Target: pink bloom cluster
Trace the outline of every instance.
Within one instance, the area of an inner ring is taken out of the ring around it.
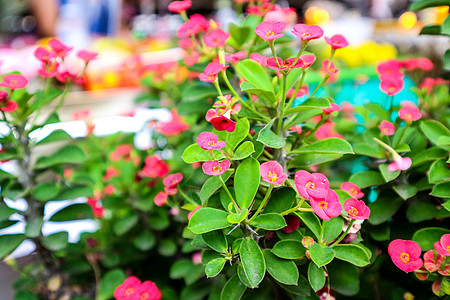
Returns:
[[[220,131],[224,131],[232,132],[235,130],[236,122],[230,119],[231,114],[237,114],[241,109],[241,105],[235,102],[238,100],[233,99],[230,94],[225,96],[220,96],[218,100],[214,103],[213,108],[208,110],[206,114],[205,119],[213,125],[216,130]]]
[[[426,90],[429,95],[435,87],[442,85],[449,85],[450,83],[450,81],[449,80],[445,80],[441,78],[435,78],[425,77],[418,87]]]
[[[189,124],[184,121],[183,120],[178,114],[176,108],[175,108],[171,110],[171,117],[170,121],[163,122],[159,122],[157,125],[156,130],[160,133],[168,137],[173,136],[179,135],[181,133],[189,129]]]
[[[145,164],[142,173],[143,176],[153,178],[161,178],[167,175],[169,171],[169,166],[162,160],[157,156],[155,155],[151,155],[153,156],[148,156],[145,160]]]
[[[13,112],[17,109],[18,105],[16,102],[11,99],[11,95],[14,90],[25,88],[29,82],[27,78],[20,74],[8,74],[3,76],[0,80],[0,86],[11,90],[10,94],[4,90],[0,90],[0,110],[4,112]]]
[[[174,173],[176,174],[171,174],[167,176],[167,177],[163,179],[163,183],[165,187],[164,192],[160,192],[155,196],[154,201],[155,205],[160,206],[161,206],[165,205],[168,201],[168,196],[173,195],[177,195],[178,191],[177,187],[183,178],[183,177],[182,173]]]
[[[156,284],[150,281],[141,282],[138,278],[134,276],[130,276],[120,285],[116,288],[114,292],[114,296],[116,300],[159,300],[162,298],[162,294],[156,285]]]

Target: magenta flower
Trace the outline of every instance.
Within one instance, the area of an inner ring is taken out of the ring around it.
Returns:
[[[295,98],[302,97],[308,94],[309,92],[309,87],[306,85],[305,85],[300,88],[295,96]],[[287,96],[290,97],[294,96],[295,89],[289,89],[287,93]]]
[[[217,78],[218,74],[223,70],[227,68],[229,66],[224,66],[218,63],[213,62],[208,64],[205,68],[204,72],[198,75],[198,77],[201,81],[208,82],[214,82]]]
[[[412,162],[411,158],[407,157],[401,157],[399,156],[398,158],[394,158],[394,162],[388,165],[387,169],[391,172],[394,172],[398,170],[406,170],[410,168],[412,164]]]
[[[362,193],[360,188],[353,183],[351,182],[345,182],[341,184],[340,189],[345,191],[349,193],[351,195],[358,199],[362,198],[364,195],[364,193]]]
[[[385,76],[387,77],[382,77],[380,83],[380,89],[389,96],[392,96],[398,93],[402,90],[404,86],[404,82],[402,77],[394,76]]]
[[[335,67],[334,63],[329,61],[329,59],[326,59],[322,61],[322,70],[330,76],[332,76],[338,73],[339,71],[339,69],[335,68]]]
[[[226,142],[222,141],[219,141],[217,135],[211,132],[203,132],[201,133],[200,133],[197,139],[197,143],[202,149],[209,150],[220,149],[226,146]]]
[[[407,106],[405,106],[400,109],[398,113],[399,114],[399,118],[408,122],[416,121],[420,119],[422,116],[422,115],[417,107]]]
[[[288,216],[284,216],[285,221],[287,225],[281,229],[283,232],[287,233],[291,233],[295,231],[299,228],[300,222],[299,218],[297,216],[293,215],[286,215]]]
[[[301,170],[296,172],[295,177],[295,184],[300,195],[304,198],[308,200],[315,198],[322,199],[326,197],[328,193],[329,186],[329,182],[326,176],[320,173],[314,173],[312,174],[305,170]]]
[[[9,93],[3,90],[0,90],[0,110],[4,112],[12,112],[16,110],[18,106],[19,105],[15,102],[9,99]]]
[[[27,78],[20,74],[9,74],[4,76],[1,80],[0,85],[2,87],[4,87],[12,90],[21,89],[27,86],[29,82]]]
[[[313,54],[302,54],[299,59],[302,61],[302,65],[301,67],[305,69],[312,65],[315,61],[316,60],[316,56]]]
[[[434,245],[434,249],[441,255],[446,256],[450,256],[450,234],[444,234],[440,239],[440,241],[435,242]]]
[[[395,131],[395,127],[393,123],[389,122],[390,121],[383,120],[379,126],[378,127],[383,134],[389,136],[390,136],[394,135]]]
[[[324,33],[321,27],[316,25],[311,25],[309,26],[305,24],[298,24],[293,27],[292,33],[300,37],[302,41],[308,41],[313,39],[317,39],[322,37]]]
[[[370,214],[370,210],[368,206],[362,200],[358,200],[354,198],[350,198],[345,201],[344,205],[344,209],[348,214],[349,218],[353,219],[360,220],[368,219]]]
[[[64,43],[57,39],[53,39],[48,42],[48,43],[51,48],[56,54],[56,55],[61,57],[63,58],[68,55],[68,54],[73,48],[66,45]]]
[[[325,197],[320,199],[314,199],[316,198],[311,199],[310,204],[317,216],[326,221],[330,220],[330,218],[339,216],[342,211],[342,206],[339,201],[339,197],[338,197],[337,193],[330,189],[326,189],[327,193]]]
[[[423,256],[425,269],[430,272],[434,272],[438,270],[439,268],[443,261],[444,263],[445,258],[444,256],[439,254],[435,255],[435,251],[431,250],[426,252]]]
[[[136,277],[132,276],[130,276],[120,285],[115,289],[114,293],[114,297],[118,300],[132,300],[139,299],[138,297],[139,289],[141,284],[140,280]]]
[[[325,37],[325,41],[334,49],[339,49],[347,47],[349,44],[349,43],[344,36],[340,34],[336,34],[331,37]]]
[[[48,61],[56,56],[56,53],[52,51],[49,51],[47,48],[43,47],[37,47],[34,52],[34,56],[39,60],[42,62],[48,62]]]
[[[168,6],[169,11],[176,13],[184,12],[185,11],[191,7],[192,3],[191,1],[172,1]]]
[[[163,179],[163,183],[165,187],[172,189],[174,188],[180,183],[183,178],[183,177],[182,173],[174,173],[176,174],[171,174],[167,176],[167,177]]]
[[[223,115],[220,115],[220,116],[210,119],[211,124],[213,125],[216,130],[220,131],[224,131],[232,132],[234,131],[236,126],[236,122]]]
[[[245,51],[240,51],[233,54],[226,54],[225,57],[225,61],[232,63],[237,63],[238,61],[247,57],[247,52]]]
[[[400,269],[405,272],[411,272],[420,269],[424,263],[420,257],[422,251],[418,243],[413,241],[397,239],[391,242],[388,247],[388,252],[394,264]]]
[[[286,28],[286,23],[282,22],[263,22],[259,24],[258,24],[255,30],[255,33],[259,36],[266,41],[273,40],[284,36],[284,33],[281,32]]]
[[[250,54],[250,59],[255,61],[261,65],[262,66],[266,66],[268,58],[260,54],[255,52]]]
[[[96,52],[85,50],[79,50],[77,53],[77,57],[78,57],[83,60],[86,64],[90,62],[92,60],[96,59],[98,55],[98,53]]]
[[[283,168],[280,163],[279,163],[275,161],[269,161],[260,165],[260,173],[262,177],[263,181],[264,181],[273,185],[280,185],[284,183],[288,176],[287,174],[283,173]]]
[[[162,294],[154,282],[150,281],[147,281],[143,282],[139,290],[139,295],[140,295],[138,299],[141,300],[145,299],[146,300],[159,300],[162,298]]]
[[[324,114],[330,114],[336,111],[340,111],[341,110],[339,106],[335,103],[331,103],[331,107],[323,109],[322,110]]]
[[[155,205],[159,206],[160,207],[164,205],[168,202],[168,194],[167,194],[164,192],[160,192],[155,196],[154,201]]]
[[[377,71],[380,75],[381,78],[391,76],[404,78],[404,74],[401,71],[402,66],[400,62],[398,60],[394,59],[390,59],[377,65]]]
[[[207,161],[203,163],[202,167],[203,171],[206,175],[210,175],[215,176],[221,175],[230,168],[231,164],[230,160],[225,160],[221,162],[220,162],[216,160],[214,161]]]
[[[220,28],[219,28],[211,30],[208,34],[207,33],[204,37],[204,42],[207,46],[212,48],[216,48],[224,46],[230,35],[229,33]]]
[[[287,59],[283,61],[281,58],[277,57],[278,63],[280,66],[279,68],[278,66],[274,58],[275,57],[271,57],[267,59],[267,67],[277,70],[285,70],[289,68],[291,69],[295,68],[299,68],[303,67],[303,62],[300,58],[294,65],[295,59],[294,57],[290,58]]]
[[[191,19],[180,25],[177,29],[177,37],[180,38],[186,38],[192,36],[196,34],[200,31],[201,27],[201,24],[198,22],[194,21]]]

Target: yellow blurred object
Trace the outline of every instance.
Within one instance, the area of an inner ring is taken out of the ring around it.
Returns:
[[[398,22],[401,27],[405,29],[410,29],[414,27],[417,23],[417,17],[415,13],[410,11],[408,11],[404,13],[399,17]]]
[[[445,18],[449,15],[449,7],[447,6],[440,6],[442,7],[437,7],[435,8],[436,12],[436,24],[440,25],[444,22]]]
[[[311,6],[306,10],[305,15],[306,23],[309,24],[323,24],[327,23],[330,19],[330,16],[327,10],[315,6]]]

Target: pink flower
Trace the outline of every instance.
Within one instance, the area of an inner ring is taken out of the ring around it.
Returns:
[[[188,219],[189,220],[190,220],[194,213],[202,208],[202,206],[196,206],[194,210],[189,213],[187,217]]]
[[[111,161],[117,161],[121,159],[129,160],[131,159],[130,154],[132,150],[133,146],[130,144],[124,144],[116,147],[116,149],[111,153],[109,157]]]
[[[185,11],[191,7],[192,3],[191,1],[172,1],[168,6],[169,11],[176,13],[184,12]]]
[[[368,206],[362,200],[358,200],[354,198],[350,198],[345,201],[344,205],[344,209],[348,214],[349,218],[353,219],[360,220],[368,219],[370,214],[370,210]]]
[[[130,276],[120,285],[116,288],[114,292],[114,296],[116,300],[161,300],[162,294],[154,283],[150,281],[146,281],[142,284],[139,279],[134,276]]]
[[[444,256],[439,254],[439,253],[435,255],[435,251],[431,250],[426,252],[425,251],[424,257],[423,255],[425,269],[430,272],[434,272],[438,270],[439,268],[443,261],[444,263],[445,258]]]
[[[267,67],[277,70],[285,70],[289,68],[291,69],[296,68],[302,68],[303,66],[303,62],[300,58],[294,65],[295,59],[294,57],[290,58],[287,59],[283,61],[281,58],[277,57],[278,63],[280,66],[279,68],[273,56],[267,59]]]
[[[167,176],[167,177],[163,179],[163,183],[165,187],[172,189],[174,188],[180,183],[183,178],[183,177],[182,173],[174,173],[176,174],[171,174]]]
[[[232,132],[234,131],[236,126],[236,122],[230,119],[223,115],[218,116],[220,117],[215,117],[211,119],[210,120],[211,124],[213,125],[216,130],[220,131],[224,131]]]
[[[336,111],[340,111],[341,110],[339,106],[335,103],[331,103],[331,107],[323,109],[322,110],[324,114],[330,114]]]
[[[315,198],[311,199],[310,204],[317,216],[326,221],[330,220],[330,218],[339,216],[342,211],[342,206],[339,201],[339,197],[338,197],[337,193],[330,189],[326,189],[327,193],[324,198],[316,199]]]
[[[398,93],[403,89],[404,85],[404,83],[403,78],[395,76],[389,76],[385,77],[382,77],[380,83],[380,89],[389,96],[392,96]]]
[[[154,156],[150,156],[145,159],[145,165],[142,172],[144,176],[152,178],[160,177],[161,178],[167,175],[167,174],[169,170],[168,165],[158,157],[153,155]]]
[[[77,57],[78,57],[83,60],[86,64],[90,62],[92,60],[96,59],[98,55],[98,53],[96,52],[85,50],[79,50],[77,53]]]
[[[115,186],[111,184],[109,184],[105,186],[103,191],[104,195],[110,195],[114,193],[116,189],[115,190]]]
[[[336,124],[337,123],[331,122],[326,122],[326,123],[320,126],[317,130],[314,135],[318,140],[334,137],[341,138],[345,138],[336,132],[334,128]]]
[[[408,107],[403,107],[399,110],[398,115],[399,113],[399,118],[408,122],[416,121],[420,119],[422,116],[422,115],[417,107],[406,106]]]
[[[318,173],[314,173],[312,174],[305,170],[301,170],[296,172],[295,177],[295,184],[300,195],[304,198],[308,200],[315,198],[319,198],[321,199],[326,197],[328,193],[329,186],[329,182],[325,175]]]
[[[47,62],[51,59],[55,57],[56,57],[56,53],[52,51],[49,51],[47,48],[43,47],[37,47],[33,53],[35,57],[39,60],[43,62]]]
[[[345,182],[341,184],[340,189],[345,191],[349,193],[351,195],[358,199],[362,198],[364,195],[364,193],[362,193],[360,188],[353,183],[351,182]]]
[[[201,81],[208,82],[213,82],[218,79],[217,78],[218,74],[223,70],[224,70],[229,66],[224,66],[221,64],[214,62],[208,64],[205,68],[204,72],[198,75],[198,77]]]
[[[302,133],[302,126],[300,125],[296,125],[289,128],[289,130],[293,132],[297,132],[295,133],[300,134]]]
[[[285,34],[281,32],[285,29],[286,25],[284,22],[263,22],[259,24],[258,24],[255,30],[255,33],[266,41],[273,40],[277,38],[283,37],[284,35]]]
[[[395,127],[393,123],[389,122],[390,121],[383,120],[379,126],[378,127],[383,134],[389,136],[390,136],[394,135],[395,131]]]
[[[237,63],[238,61],[247,57],[247,52],[245,51],[239,51],[239,52],[232,54],[226,54],[225,57],[225,61],[232,63]]]
[[[178,45],[182,48],[186,49],[193,48],[194,46],[194,41],[193,43],[192,39],[188,38],[183,38],[178,41]]]
[[[58,70],[59,64],[57,61],[50,61],[47,63],[42,65],[40,69],[38,70],[38,74],[43,77],[46,78],[54,77],[58,74]]]
[[[305,96],[306,95],[309,93],[309,89],[307,85],[305,85],[300,88],[295,96],[296,98]],[[290,97],[294,96],[295,89],[289,89],[287,93],[287,96]]]
[[[269,12],[275,10],[275,8],[274,4],[273,4],[268,1],[261,1],[264,2],[259,5],[252,5],[247,7],[246,12],[251,15],[263,16],[267,14]]]
[[[160,207],[164,205],[168,202],[168,195],[164,192],[160,192],[155,196],[154,201],[155,205],[159,206]]]
[[[344,36],[340,34],[336,34],[331,37],[325,37],[325,41],[334,49],[339,49],[347,47],[349,44],[349,43]]]
[[[170,121],[166,122],[162,122],[158,123],[156,130],[160,133],[166,136],[175,136],[189,129],[189,124],[183,121],[183,120],[178,114],[176,108],[175,108],[171,110],[171,113],[172,117]]]
[[[387,169],[391,172],[394,172],[398,170],[406,170],[410,168],[412,164],[412,162],[411,158],[407,157],[401,157],[397,159],[395,159],[393,160],[395,161],[388,165]]]
[[[381,78],[391,76],[399,78],[398,77],[404,78],[404,74],[401,71],[402,64],[397,60],[395,59],[391,59],[377,65],[377,71],[380,75]]]
[[[324,59],[322,63],[322,70],[327,74],[330,76],[332,76],[338,73],[339,71],[340,70],[336,69],[334,63],[329,61],[329,59]]]
[[[29,82],[27,78],[20,74],[10,74],[3,76],[0,83],[0,87],[4,87],[13,90],[17,89],[21,89],[27,86]]]
[[[450,256],[450,234],[444,234],[440,239],[440,241],[435,242],[434,245],[434,249],[441,255],[446,256]]]
[[[208,34],[207,33],[204,37],[204,42],[207,46],[212,48],[216,48],[224,46],[230,35],[229,33],[220,28],[219,28],[211,30]]]
[[[206,175],[210,175],[215,176],[221,175],[230,168],[231,164],[230,160],[225,160],[221,162],[220,162],[216,160],[214,161],[207,161],[203,163],[202,167],[203,171]]]
[[[421,253],[421,249],[418,243],[413,241],[397,239],[391,242],[388,247],[388,251],[394,264],[400,269],[408,273],[420,269],[424,263],[420,257]]]
[[[98,199],[94,197],[89,197],[86,203],[90,206],[91,206],[94,218],[99,219],[103,218],[104,214],[104,209],[101,204],[99,199]]]
[[[162,294],[156,285],[156,284],[151,281],[147,281],[143,282],[139,290],[139,300],[159,300],[162,298]]]
[[[200,251],[195,252],[192,256],[192,262],[196,265],[201,264],[202,262],[202,252]]]
[[[200,133],[197,139],[197,143],[202,149],[209,150],[220,149],[226,146],[226,142],[222,141],[219,141],[217,135],[211,132],[203,132],[201,133]]]
[[[68,55],[68,54],[73,48],[66,45],[59,40],[57,39],[53,39],[48,42],[49,45],[56,54],[56,55],[61,57],[63,58]]]
[[[190,17],[190,21],[199,26],[199,31],[203,31],[204,32],[208,31],[210,27],[210,23],[209,21],[205,19],[205,17],[199,14],[195,14]]]
[[[196,34],[200,31],[201,27],[201,24],[198,22],[194,21],[191,19],[180,25],[177,29],[177,37],[180,38],[186,38],[192,36]]]
[[[299,228],[300,222],[299,218],[297,216],[293,215],[286,215],[288,216],[284,216],[285,221],[287,225],[281,229],[283,230],[282,231],[286,233],[291,233],[295,231]]]
[[[262,180],[270,184],[275,185],[280,185],[284,183],[288,176],[287,174],[283,173],[283,168],[279,162],[275,161],[269,161],[260,165],[260,173],[262,177]]]
[[[17,103],[9,99],[9,93],[3,90],[0,90],[0,110],[4,112],[12,112],[16,110],[18,106]]]
[[[250,54],[250,59],[255,61],[261,65],[266,67],[267,63],[268,58],[260,54],[255,52]]]
[[[321,27],[316,25],[311,25],[309,26],[305,24],[298,24],[293,27],[292,33],[300,37],[302,41],[308,41],[313,39],[317,39],[322,37],[324,33]]]
[[[103,177],[103,181],[108,181],[115,177],[119,176],[120,172],[115,167],[111,166],[107,168],[104,176]]]
[[[302,65],[301,67],[305,69],[306,68],[310,66],[315,62],[316,58],[317,57],[313,54],[302,54],[299,59],[302,61]]]

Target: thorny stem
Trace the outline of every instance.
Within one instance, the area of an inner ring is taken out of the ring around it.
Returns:
[[[271,183],[266,193],[265,197],[261,203],[257,210],[250,219],[249,222],[250,223],[254,218],[258,216],[258,215],[265,206],[270,196],[274,186]]]
[[[355,220],[356,219],[352,219],[349,224],[345,232],[329,247],[333,247],[343,240],[348,233],[352,226]]]

